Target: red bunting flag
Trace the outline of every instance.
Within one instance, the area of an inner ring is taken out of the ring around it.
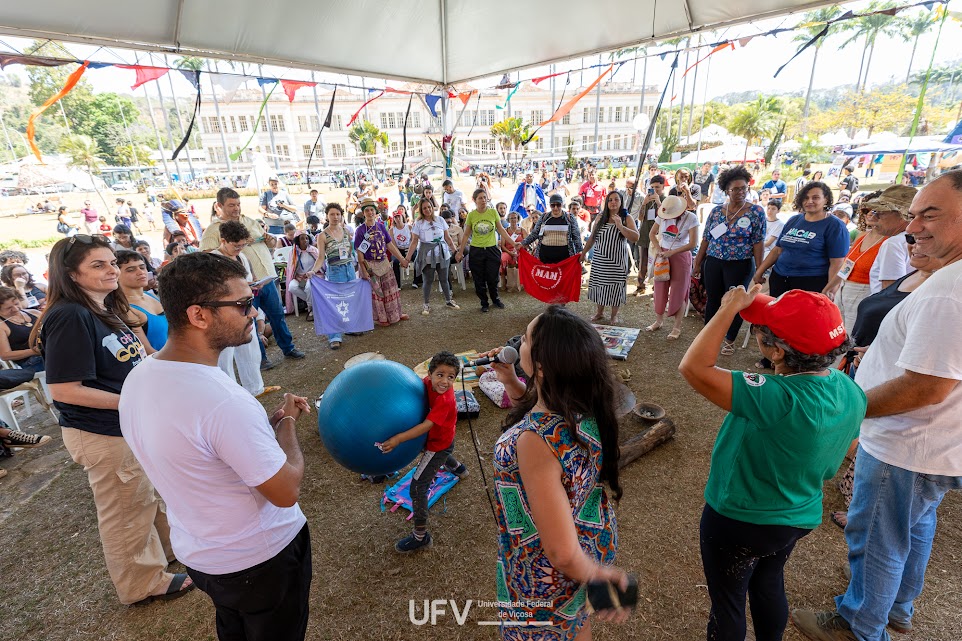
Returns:
[[[313,87],[317,85],[317,82],[312,82],[280,79],[280,82],[283,88],[284,93],[288,96],[289,102],[293,102],[295,93],[299,89],[305,87]]]
[[[378,95],[362,104],[360,108],[354,113],[346,125],[349,127],[354,123],[357,118],[367,105],[379,98],[385,94],[385,92],[383,89]]]
[[[706,55],[703,58],[696,60],[696,62],[686,69],[682,76],[682,77],[686,76],[689,72],[699,64],[712,55],[720,51],[730,47],[733,51],[735,49],[733,41],[729,41],[724,43],[720,44],[715,47]]]
[[[570,73],[566,71],[564,72],[560,72],[544,76],[534,78],[532,81],[533,84],[537,85],[544,80],[563,75]]]
[[[559,303],[576,302],[580,300],[582,270],[578,255],[572,256],[558,263],[550,264],[543,263],[527,251],[522,248],[518,255],[520,281],[526,292],[539,301],[550,304]]]
[[[134,90],[147,82],[158,79],[169,72],[169,68],[137,65],[115,65],[120,68],[135,70],[136,74],[135,83],[131,86],[131,90]]]

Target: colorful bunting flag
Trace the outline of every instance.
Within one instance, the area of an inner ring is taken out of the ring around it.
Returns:
[[[352,116],[347,125],[349,127],[354,123],[357,118],[367,105],[371,103],[385,94],[385,90],[381,90],[379,94],[373,98],[370,99],[364,103],[362,105]]]
[[[312,87],[316,86],[317,82],[310,82],[291,80],[280,80],[282,87],[290,102],[293,102],[295,93],[299,89],[305,87]]]
[[[33,112],[29,118],[26,130],[26,136],[30,147],[37,159],[43,164],[43,160],[40,151],[35,142],[35,121],[47,109],[58,101],[72,90],[79,81],[88,67],[88,62],[84,61],[76,70],[69,75],[65,84],[58,93],[51,97],[42,105],[35,110]]]
[[[207,75],[213,84],[221,88],[224,92],[222,100],[225,104],[230,104],[234,98],[238,90],[248,79],[247,77],[233,74],[211,73]]]
[[[157,79],[163,76],[169,72],[169,68],[138,65],[115,65],[119,68],[135,70],[136,76],[135,83],[131,86],[131,90],[134,90],[146,83]]]
[[[173,152],[171,160],[176,160],[179,154],[188,143],[198,115],[201,106],[202,94],[200,83],[200,71],[196,70],[180,69],[181,72],[195,88],[196,92],[195,104],[192,116],[189,124],[182,140]]]
[[[570,112],[577,102],[593,90],[602,79],[614,69],[614,64],[611,64],[606,70],[585,89],[555,111],[553,115],[539,125],[540,127],[553,121],[557,122]]]
[[[427,94],[424,98],[426,104],[433,117],[436,118],[438,117],[437,108],[436,110],[437,103],[441,100],[442,96],[438,95],[431,94]]]
[[[75,61],[37,56],[14,54],[4,54],[0,53],[0,69],[4,69],[7,66],[13,64],[19,64],[27,66],[34,66],[55,67],[70,64]]]
[[[279,85],[275,82],[261,104],[257,118],[252,129],[251,135],[242,147],[238,149],[230,155],[230,159],[234,161],[238,160],[242,154],[252,142],[257,133],[260,122],[263,117],[264,111],[269,100],[275,89]]]

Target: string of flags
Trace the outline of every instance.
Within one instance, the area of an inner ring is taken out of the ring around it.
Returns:
[[[359,87],[343,83],[332,84],[298,80],[147,65],[131,65],[16,53],[0,53],[0,71],[10,65],[54,67],[75,64],[80,65],[70,76],[61,90],[33,112],[28,120],[27,139],[32,151],[41,163],[42,158],[34,140],[37,119],[51,106],[70,92],[88,70],[112,67],[134,71],[135,75],[131,90],[161,78],[173,70],[182,74],[196,90],[194,112],[183,139],[173,153],[172,160],[185,147],[195,125],[201,104],[201,74],[205,75],[213,87],[221,89],[221,100],[229,104],[243,85],[250,80],[256,80],[259,86],[271,88],[261,105],[253,131],[256,132],[268,101],[279,86],[290,102],[294,101],[297,91],[306,88],[320,87],[334,91],[339,87],[365,90],[372,95],[351,117],[347,124],[352,125],[366,106],[387,94],[421,95],[433,118],[438,116],[438,105],[443,100],[460,100],[465,107],[474,95],[480,96],[479,89],[457,92],[441,87],[427,92],[403,90],[386,86],[382,88]],[[755,39],[822,25],[822,29],[800,47],[792,57],[776,71],[775,77],[801,53],[827,35],[831,27],[837,23],[878,14],[894,15],[920,6],[930,11],[939,6],[933,19],[948,18],[962,23],[962,12],[947,10],[948,0],[925,0],[911,4],[858,13],[851,11],[825,22],[808,22],[789,27],[780,27],[761,33],[743,37],[650,53],[645,52],[629,58],[621,58],[615,63],[601,63],[576,70],[569,70],[512,82],[506,73],[494,88],[509,91],[502,104],[494,105],[497,110],[506,109],[512,98],[525,81],[537,86],[545,80],[566,75],[569,83],[572,73],[594,69],[603,69],[599,77],[584,90],[559,107],[541,126],[560,119],[567,113],[607,75],[625,63],[656,56],[663,60],[669,55],[708,48],[708,53],[700,57],[682,73],[682,77],[710,57],[722,51],[746,47]],[[253,138],[229,156],[236,161]],[[325,125],[329,126],[334,104],[333,97]]]

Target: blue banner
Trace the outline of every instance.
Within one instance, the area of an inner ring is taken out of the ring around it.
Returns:
[[[315,330],[318,336],[336,333],[361,332],[374,330],[371,284],[367,281],[360,279],[344,283],[332,282],[315,275],[310,280],[311,287]]]

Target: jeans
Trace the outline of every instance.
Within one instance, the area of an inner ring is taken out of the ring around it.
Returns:
[[[277,344],[285,354],[295,349],[292,336],[286,323],[284,306],[282,305],[276,285],[276,281],[272,281],[260,289],[253,301],[255,308],[263,310],[271,326]],[[266,350],[259,340],[262,360],[267,360]]]
[[[35,373],[41,372],[45,370],[45,365],[43,357],[39,355],[35,355],[16,363],[20,368]]]
[[[452,301],[452,296],[449,278],[449,262],[445,261],[444,263],[439,265],[425,264],[422,271],[423,277],[423,281],[422,288],[424,304],[428,305],[430,301],[436,273],[440,282],[441,289],[446,301]]]
[[[499,301],[498,286],[501,258],[498,246],[484,247],[471,246],[469,255],[471,271],[476,292],[482,308],[487,308],[489,304],[489,294],[492,301]]]
[[[269,560],[242,571],[223,575],[211,575],[187,567],[188,573],[198,587],[210,597],[215,606],[217,637],[221,641],[301,641],[305,638],[309,612],[309,595],[312,576],[311,545],[309,530],[306,523],[296,537],[280,552]]]
[[[914,472],[881,462],[859,446],[856,459],[853,498],[848,514],[848,524],[845,530],[852,576],[845,594],[835,598],[838,613],[851,625],[853,633],[861,641],[877,641],[890,639],[885,628],[889,620],[905,623],[910,622],[914,613],[913,603],[922,591],[925,571],[931,552],[937,521],[937,509],[947,491],[962,489],[962,477],[940,476]]]
[[[268,225],[268,233],[273,235],[280,236],[284,234],[284,229],[283,225]]]
[[[723,516],[706,504],[703,510],[700,526],[700,543],[702,560],[711,603],[711,608],[707,630],[707,638],[713,641],[743,641],[746,635],[746,594],[749,599],[755,633],[757,641],[781,641],[788,619],[788,604],[784,587],[784,567],[797,541],[811,531],[790,526],[752,524]]]
[[[410,485],[410,494],[412,502],[412,511],[414,524],[417,529],[426,527],[428,516],[428,494],[432,482],[442,466],[453,472],[460,464],[453,455],[453,446],[439,452],[424,451],[419,461]]]
[[[339,265],[328,265],[326,279],[331,282],[341,283],[354,281],[357,277],[352,262]],[[329,344],[342,341],[342,333],[328,334]]]
[[[705,321],[706,325],[719,310],[722,298],[728,290],[741,285],[748,287],[748,281],[753,277],[753,259],[731,260],[723,260],[710,256],[705,256],[701,268],[702,281],[706,294]],[[735,342],[742,323],[742,319],[739,313],[732,322],[726,334],[726,339],[731,342]]]

